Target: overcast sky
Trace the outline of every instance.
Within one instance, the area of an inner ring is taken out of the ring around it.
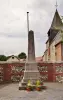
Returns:
[[[46,43],[47,37],[47,32],[49,29],[51,25],[52,20],[55,12],[56,8],[55,9],[56,0],[0,0],[0,55],[4,54],[5,55],[17,55],[21,52],[25,52],[27,55],[27,47],[28,49],[27,45],[28,39],[27,35],[28,37],[27,28],[27,11],[29,11],[29,24],[30,30],[33,30],[34,31],[35,45],[35,50],[36,56],[42,56],[46,48],[45,41]],[[63,0],[57,0],[58,4],[58,10],[61,17],[63,14]]]

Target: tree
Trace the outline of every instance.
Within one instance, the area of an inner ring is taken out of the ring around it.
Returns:
[[[17,56],[21,59],[26,59],[27,56],[26,55],[24,52],[21,53]]]
[[[0,55],[0,61],[6,61],[7,59],[8,58],[4,55]]]

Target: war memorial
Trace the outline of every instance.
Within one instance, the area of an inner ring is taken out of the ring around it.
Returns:
[[[42,81],[40,79],[40,75],[37,64],[35,60],[35,48],[34,37],[34,33],[31,29],[29,32],[29,17],[28,19],[29,15],[28,17],[29,12],[27,12],[27,18],[28,32],[28,58],[26,62],[25,63],[25,67],[23,79],[22,79],[20,84],[19,82],[19,86],[21,83],[21,87],[25,87],[24,86],[26,87],[29,80],[31,83],[33,84],[31,85],[36,85],[37,80],[38,81]],[[20,85],[19,88],[20,90]]]
[[[29,81],[33,84],[31,85],[35,85],[38,80],[41,82],[40,77],[40,73],[39,73],[37,64],[35,60],[35,51],[34,38],[34,33],[31,29],[31,31],[29,31],[28,36],[28,60],[26,61],[24,73],[23,80],[22,78],[21,83],[18,84],[21,84],[21,88],[25,86],[26,87],[29,80],[31,80]],[[20,90],[20,85],[19,88]]]

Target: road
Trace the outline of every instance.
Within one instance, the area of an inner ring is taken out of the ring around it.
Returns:
[[[15,84],[10,84],[5,86],[1,88],[0,89],[0,100],[63,100],[63,83],[45,83],[43,84],[47,86],[47,90],[44,90],[40,92],[36,91],[32,91],[30,92],[22,90],[18,90],[18,84],[17,83]]]

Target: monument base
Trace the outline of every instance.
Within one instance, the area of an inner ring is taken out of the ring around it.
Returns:
[[[37,80],[38,80],[42,81],[40,79],[40,75],[37,64],[36,62],[27,62],[25,66],[24,76],[21,82],[20,83],[22,88],[23,86],[26,87],[29,80],[31,81],[32,85],[36,85]]]

